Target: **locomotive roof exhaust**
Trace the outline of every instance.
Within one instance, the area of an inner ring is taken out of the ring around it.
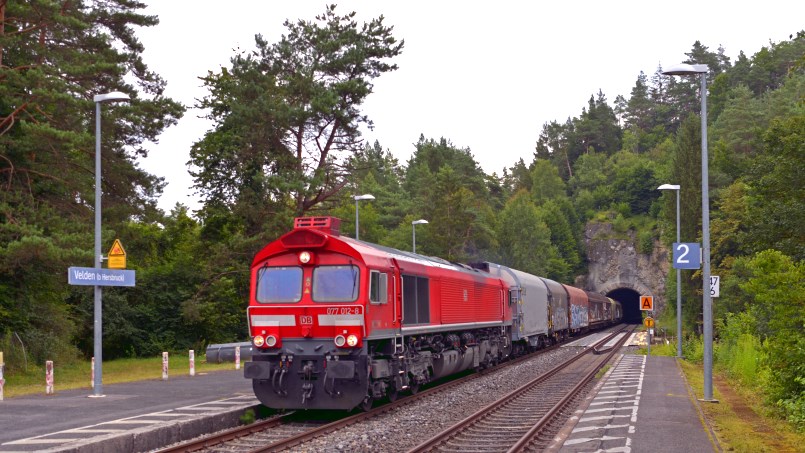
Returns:
[[[295,218],[294,225],[294,229],[315,229],[332,236],[340,236],[340,225],[341,221],[339,218],[327,216],[322,216],[318,217],[301,217]]]

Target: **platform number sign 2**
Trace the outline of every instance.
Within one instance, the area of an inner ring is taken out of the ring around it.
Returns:
[[[700,244],[696,243],[673,243],[673,268],[678,269],[699,269],[701,262]]]

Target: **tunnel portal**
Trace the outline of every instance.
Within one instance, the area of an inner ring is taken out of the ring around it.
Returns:
[[[623,319],[625,323],[638,324],[642,322],[642,314],[639,305],[640,294],[635,290],[628,288],[618,288],[608,292],[606,296],[618,301],[621,302],[623,310]]]

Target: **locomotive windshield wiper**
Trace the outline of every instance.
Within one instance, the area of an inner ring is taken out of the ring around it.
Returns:
[[[357,298],[357,295],[355,291],[357,282],[358,272],[357,268],[353,263],[351,259],[349,261],[352,271],[352,285],[353,285],[351,293],[353,295]]]
[[[259,294],[260,283],[266,268],[268,267],[268,261],[266,260],[263,265],[258,271],[257,276],[255,283],[255,291],[256,295]]]

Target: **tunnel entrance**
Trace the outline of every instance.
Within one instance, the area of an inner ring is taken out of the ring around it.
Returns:
[[[642,314],[639,305],[640,294],[635,290],[627,288],[618,288],[607,293],[606,296],[615,300],[621,302],[623,310],[623,321],[626,323],[638,324],[642,322]]]

